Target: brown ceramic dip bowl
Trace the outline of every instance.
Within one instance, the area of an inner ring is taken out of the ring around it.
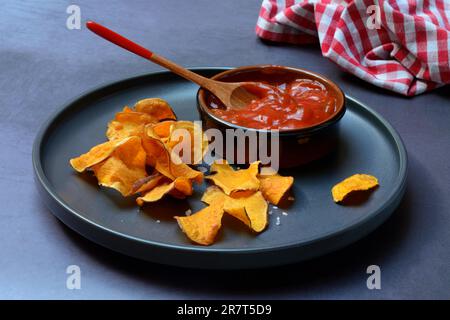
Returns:
[[[211,79],[229,82],[253,81],[262,82],[281,89],[284,95],[285,91],[290,94],[287,98],[281,98],[280,103],[270,97],[265,101],[252,103],[247,110],[243,109],[243,114],[230,113],[220,105],[220,101],[205,89],[199,88],[197,95],[197,105],[204,131],[213,128],[221,131],[225,138],[227,129],[240,130],[247,132],[255,132],[258,137],[258,147],[262,143],[266,143],[270,153],[279,151],[279,167],[284,168],[293,167],[308,163],[324,156],[337,147],[339,132],[339,121],[345,113],[345,97],[338,85],[321,75],[307,70],[290,67],[269,65],[246,66],[228,70],[215,75]],[[244,148],[235,149],[233,159],[226,156],[226,148],[216,151],[220,156],[239,164],[246,164],[255,158],[249,154],[248,140]],[[279,141],[277,150],[270,150],[270,137],[277,133]],[[269,139],[261,140],[260,134],[269,135]],[[243,161],[238,161],[237,154],[244,154]],[[290,100],[289,104],[285,103],[286,99]],[[303,116],[308,114],[309,118]]]

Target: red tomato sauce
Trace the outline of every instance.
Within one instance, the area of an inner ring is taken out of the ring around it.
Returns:
[[[262,83],[256,87],[250,87],[246,89],[260,97],[239,110],[227,110],[215,96],[211,95],[207,98],[207,103],[213,114],[231,123],[245,127],[259,129],[277,129],[281,130],[305,128],[322,122],[332,117],[337,111],[336,98],[333,92],[322,83],[316,80],[298,78],[298,74],[276,69],[276,71],[254,71],[231,75],[221,80],[226,81],[256,81]]]

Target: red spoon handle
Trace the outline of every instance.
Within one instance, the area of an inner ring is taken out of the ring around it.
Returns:
[[[144,58],[149,59],[153,56],[153,53],[149,50],[128,39],[113,31],[97,23],[89,20],[86,24],[87,28],[96,34],[105,39],[131,52]]]
[[[156,54],[134,42],[107,28],[93,21],[88,21],[86,24],[87,28],[96,34],[105,39],[131,52],[170,70],[175,73],[215,93],[216,92],[213,86],[215,81],[204,77],[180,66],[177,64],[163,57]]]

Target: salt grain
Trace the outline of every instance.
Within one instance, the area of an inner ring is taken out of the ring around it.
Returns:
[[[280,217],[277,217],[276,220],[276,224],[277,226],[281,224]]]
[[[278,207],[277,206],[273,206],[274,209],[278,209]]]
[[[287,216],[288,214],[288,213],[283,211],[282,214],[283,216]]]
[[[188,216],[192,214],[192,210],[190,209],[189,209],[185,211],[185,215]]]
[[[267,212],[270,214],[268,215],[272,215],[272,211]]]
[[[160,220],[156,220],[156,223],[160,223],[161,221]]]

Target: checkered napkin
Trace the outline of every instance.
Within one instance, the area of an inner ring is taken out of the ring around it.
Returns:
[[[370,83],[409,96],[413,96],[443,85],[450,83],[450,0],[279,0],[263,0],[262,6],[256,28],[257,35],[266,40],[296,44],[319,42],[323,55],[333,61],[345,70]]]

